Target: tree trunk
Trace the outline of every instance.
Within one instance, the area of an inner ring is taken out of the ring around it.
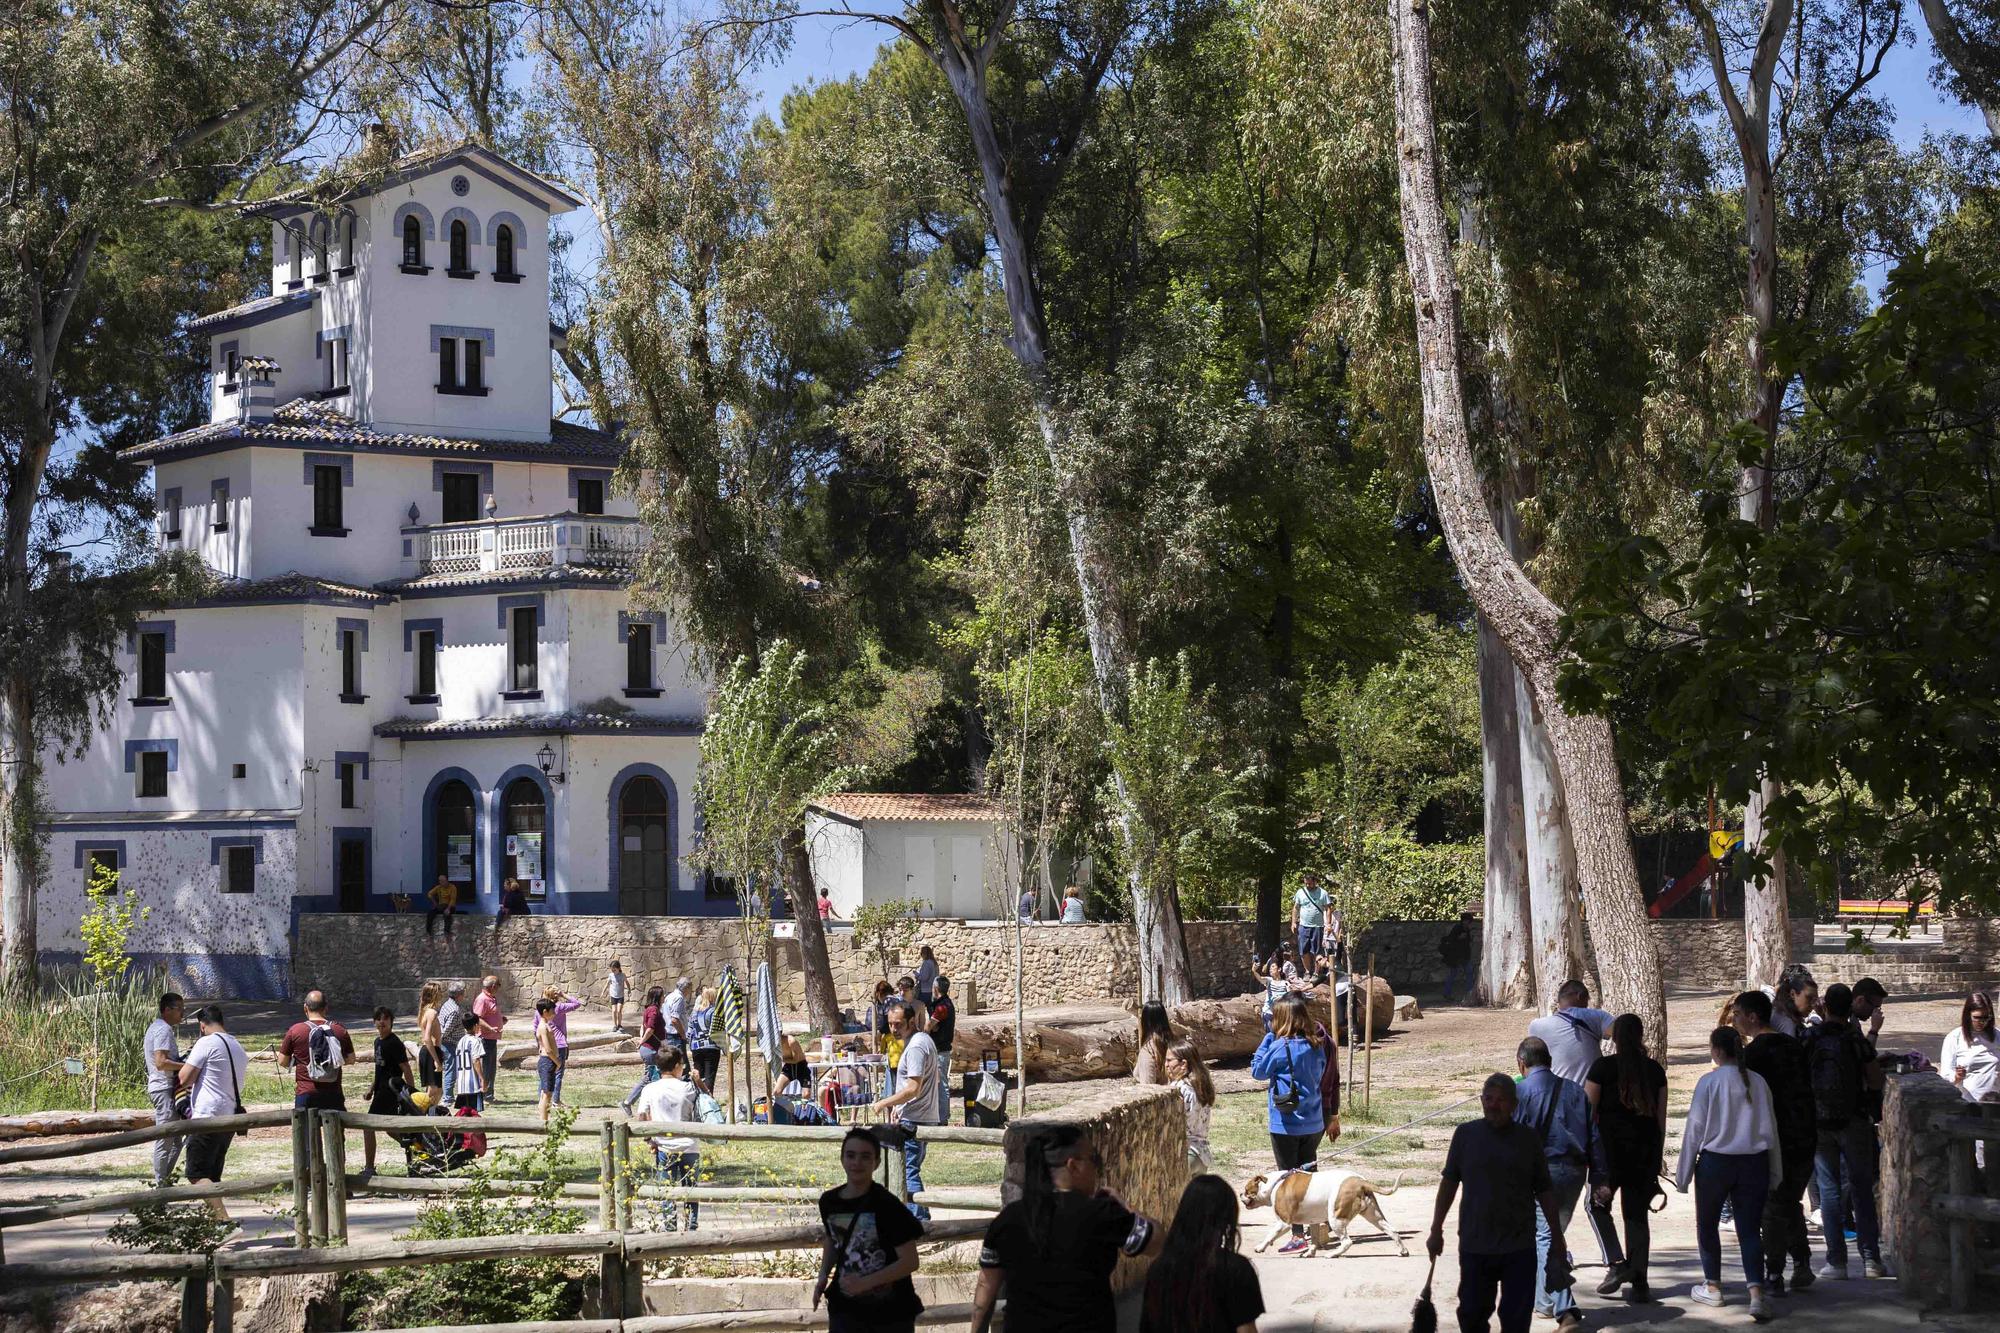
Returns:
[[[41,859],[36,834],[36,779],[39,772],[31,692],[25,682],[18,679],[8,682],[0,699],[0,904],[0,932],[4,932],[4,964],[0,966],[0,985],[20,993],[32,988],[38,975],[37,892]]]
[[[1968,48],[1962,31],[1943,0],[1920,0],[1920,5],[1937,52],[1952,69],[1979,110],[1991,136],[2000,140],[2000,91],[1978,75],[1973,67],[1976,62]]]
[[[1577,898],[1578,877],[1566,803],[1546,729],[1521,677],[1516,673],[1522,799],[1527,853],[1533,968],[1536,986],[1531,1007],[1547,1008],[1562,981],[1581,977],[1585,967],[1585,948]]]
[[[1623,788],[1608,723],[1603,717],[1568,713],[1557,696],[1559,610],[1534,585],[1508,550],[1488,511],[1466,424],[1458,298],[1437,157],[1427,0],[1391,0],[1400,193],[1407,268],[1412,289],[1423,406],[1424,453],[1440,520],[1464,586],[1518,664],[1545,723],[1558,776],[1568,801],[1581,888],[1588,905],[1591,937],[1606,984],[1606,1007],[1635,1011],[1645,1024],[1649,1045],[1657,1054],[1665,1051],[1666,1019],[1659,964],[1631,852]]]
[[[1275,529],[1272,545],[1279,581],[1266,641],[1275,701],[1273,724],[1266,749],[1263,797],[1266,812],[1264,837],[1268,850],[1261,856],[1255,891],[1255,941],[1258,957],[1267,957],[1279,946],[1284,928],[1285,881],[1291,844],[1290,784],[1294,742],[1301,720],[1296,704],[1295,669],[1296,605],[1290,587],[1294,547],[1289,527],[1281,522]]]
[[[1770,855],[1774,873],[1769,877],[1746,882],[1744,900],[1746,960],[1745,989],[1775,984],[1780,973],[1792,961],[1784,854],[1775,850]],[[1766,782],[1745,811],[1744,849],[1761,843],[1763,810],[1780,789],[1776,784]]]
[[[1486,618],[1479,616],[1478,658],[1485,803],[1485,885],[1480,982],[1481,998],[1487,1005],[1532,1008],[1539,993],[1530,960],[1531,925],[1517,710],[1516,667]]]
[[[1081,617],[1103,714],[1111,722],[1123,718],[1125,689],[1132,658],[1114,569],[1100,542],[1097,516],[1091,512],[1068,454],[1059,395],[1049,363],[1048,336],[1028,234],[1015,201],[1006,160],[986,96],[984,61],[990,58],[990,47],[974,53],[955,45],[935,55],[964,116],[980,170],[981,191],[998,251],[1012,333],[1007,345],[1029,381],[1039,432],[1063,512],[1078,588]],[[1138,933],[1143,978],[1160,989],[1147,995],[1172,1004],[1193,998],[1178,905],[1167,888],[1153,893],[1133,875],[1128,883],[1141,925]],[[1121,812],[1116,819],[1127,855],[1136,863],[1137,834],[1126,808],[1124,782],[1113,769],[1112,780]]]
[[[840,1031],[840,1005],[830,966],[825,928],[819,915],[814,881],[802,829],[793,829],[784,839],[785,883],[796,921],[809,1022],[822,1035]]]

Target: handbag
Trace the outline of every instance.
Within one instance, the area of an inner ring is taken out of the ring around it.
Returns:
[[[1298,1087],[1295,1073],[1283,1075],[1285,1091],[1281,1094],[1277,1090],[1278,1084],[1274,1077],[1272,1088],[1272,1099],[1274,1107],[1283,1114],[1291,1114],[1298,1110],[1301,1100],[1301,1094]],[[1291,1064],[1288,1044],[1286,1050],[1288,1069]]]
[[[231,1076],[234,1114],[239,1116],[247,1114],[240,1096],[240,1085],[233,1056],[230,1049],[231,1041],[225,1036],[223,1046],[226,1062]],[[236,1137],[248,1136],[248,1128],[241,1128],[234,1131]]]

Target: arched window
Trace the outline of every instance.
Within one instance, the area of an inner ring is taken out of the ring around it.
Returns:
[[[510,783],[503,793],[503,850],[502,877],[521,880],[532,898],[540,898],[545,895],[548,876],[546,860],[547,807],[542,790],[534,780],[521,776]]]
[[[402,227],[403,265],[407,267],[421,267],[423,263],[423,243],[422,224],[415,215],[405,217]]]
[[[303,266],[305,238],[301,230],[292,226],[286,226],[286,235],[290,253],[289,281],[294,287],[303,284]]]
[[[666,791],[655,778],[637,775],[627,782],[620,794],[618,815],[619,855],[619,913],[627,915],[664,915],[667,911],[670,867],[668,854],[669,808]]]
[[[505,277],[515,276],[515,242],[512,226],[503,225],[498,228],[496,240],[496,274]]]
[[[468,898],[475,891],[477,880],[477,823],[475,795],[465,782],[454,779],[440,786],[433,798],[434,846],[432,850],[432,876],[441,874],[457,885]]]
[[[353,269],[355,262],[354,254],[356,219],[355,214],[347,213],[341,217],[338,224],[340,231],[340,259],[342,269]]]
[[[328,277],[331,270],[328,261],[327,222],[323,217],[315,219],[311,232],[314,255],[316,280],[323,283]]]
[[[451,223],[449,235],[449,269],[456,274],[469,271],[468,236],[466,224],[462,221],[455,220]]]

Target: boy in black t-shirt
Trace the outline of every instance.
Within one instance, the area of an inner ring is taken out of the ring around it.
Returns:
[[[918,1268],[917,1242],[924,1228],[896,1196],[873,1180],[881,1159],[881,1145],[867,1129],[855,1128],[843,1139],[840,1157],[847,1184],[825,1192],[818,1202],[826,1237],[819,1279],[814,1291],[815,1309],[823,1295],[828,1302],[831,1333],[909,1333],[923,1308],[910,1277]]]
[[[402,1094],[415,1086],[409,1048],[393,1031],[394,1012],[383,1005],[373,1012],[377,1035],[374,1045],[373,1081],[368,1109],[370,1114],[387,1115],[405,1114],[406,1109],[402,1103]],[[374,1130],[364,1131],[364,1175],[375,1171],[376,1136]]]

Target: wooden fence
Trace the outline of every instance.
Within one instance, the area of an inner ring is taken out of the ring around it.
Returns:
[[[598,1199],[598,1228],[589,1232],[427,1241],[395,1240],[347,1244],[347,1202],[355,1197],[445,1194],[477,1186],[497,1195],[528,1195],[544,1189],[538,1181],[358,1175],[346,1170],[346,1136],[352,1131],[545,1135],[549,1126],[527,1117],[453,1118],[284,1109],[172,1123],[82,1140],[0,1149],[0,1165],[84,1156],[176,1136],[291,1126],[291,1172],[209,1184],[102,1194],[0,1210],[0,1289],[155,1280],[182,1284],[182,1333],[206,1330],[212,1306],[215,1333],[230,1333],[238,1280],[497,1259],[560,1258],[596,1260],[598,1319],[463,1327],[455,1333],[645,1333],[767,1325],[808,1328],[824,1323],[824,1312],[793,1310],[645,1316],[642,1283],[646,1259],[818,1248],[825,1238],[818,1224],[678,1232],[643,1231],[633,1225],[634,1200],[803,1203],[818,1198],[818,1189],[639,1185],[631,1157],[631,1138],[668,1129],[659,1123],[607,1118],[598,1125],[598,1180],[562,1183],[562,1197]],[[171,1202],[270,1193],[290,1187],[295,1245],[287,1251],[222,1250],[212,1255],[137,1254],[5,1264],[5,1229],[63,1218]],[[839,1142],[846,1127],[674,1124],[670,1134],[704,1141]],[[1004,1130],[922,1125],[917,1141],[1000,1147]],[[991,1212],[999,1207],[997,1183],[993,1190],[925,1190],[917,1202]],[[961,1240],[984,1234],[986,1218],[931,1222],[926,1241]],[[907,1203],[902,1148],[884,1152],[885,1183]],[[924,1325],[965,1321],[969,1307],[945,1306],[926,1313]]]
[[[1976,1231],[1981,1224],[2000,1224],[2000,1108],[1981,1105],[1970,1114],[1941,1119],[1937,1128],[1947,1137],[1947,1192],[1935,1197],[1931,1205],[1946,1217],[1949,1267],[1948,1300],[1951,1309],[1961,1313],[1972,1309],[1979,1279],[2000,1283],[2000,1263],[1991,1262],[1992,1249],[1978,1245]],[[1980,1193],[1976,1145],[1986,1144],[1986,1192]]]

